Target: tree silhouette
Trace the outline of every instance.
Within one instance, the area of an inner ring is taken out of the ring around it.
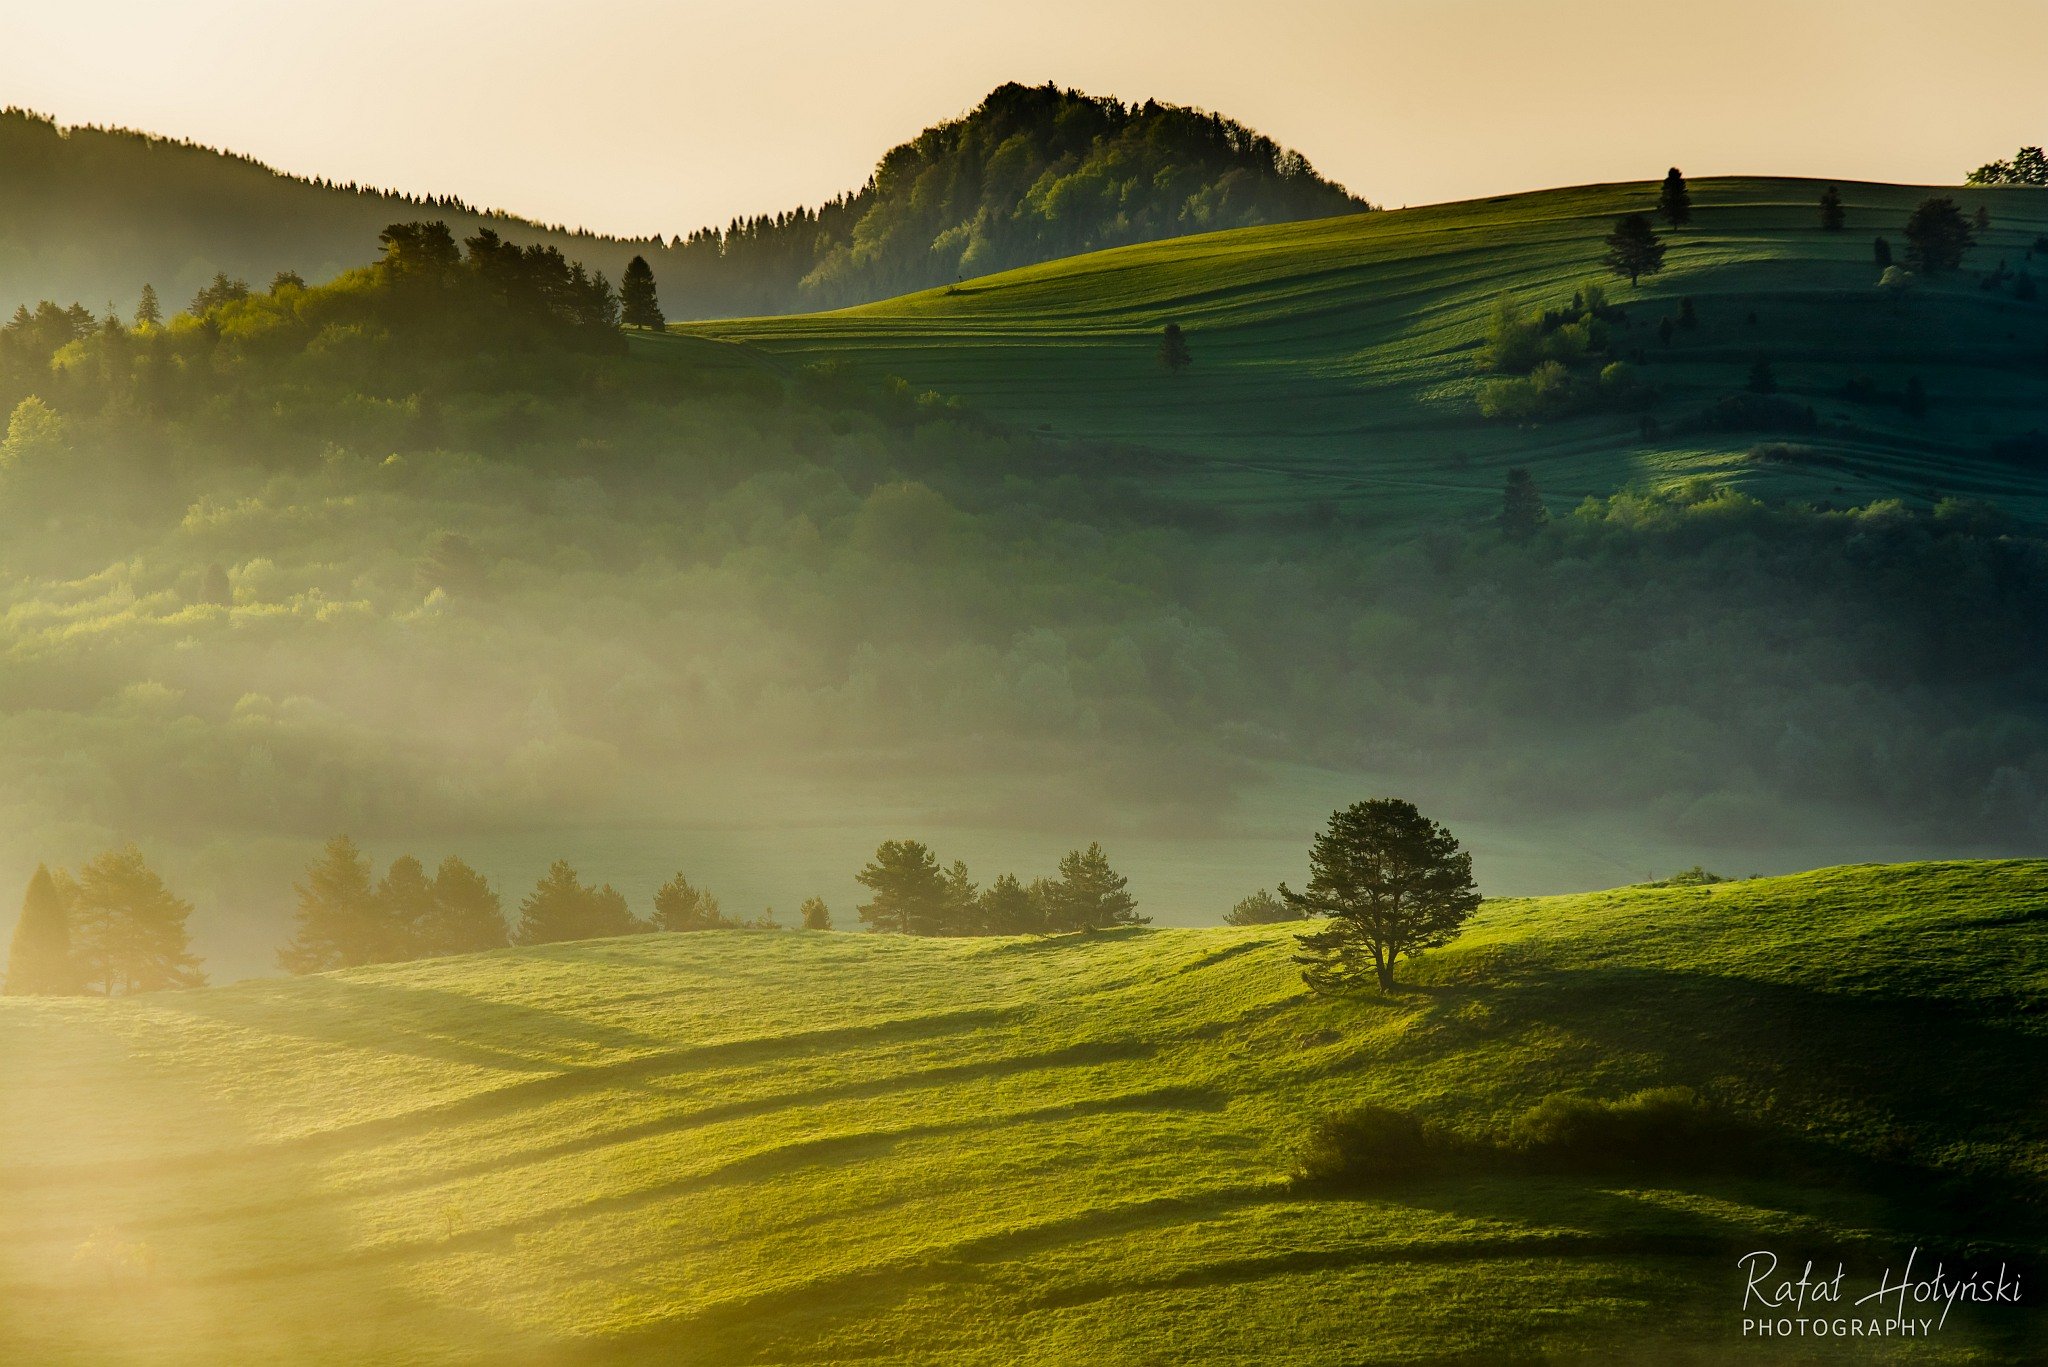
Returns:
[[[54,876],[46,866],[38,866],[28,885],[20,917],[11,941],[4,990],[5,995],[66,995],[78,993],[82,987],[79,970],[72,953],[71,923],[77,896],[76,885],[60,872]]]
[[[172,894],[134,846],[104,854],[80,868],[75,918],[75,953],[86,982],[109,996],[204,985],[198,959],[191,953],[187,925],[192,906]]]
[[[163,316],[157,293],[152,284],[145,283],[142,288],[135,316],[135,325],[155,327],[162,324]]]
[[[1171,374],[1177,374],[1193,363],[1193,356],[1188,346],[1182,329],[1179,324],[1169,322],[1163,328],[1158,354],[1159,363]]]
[[[1679,168],[1671,167],[1663,181],[1659,195],[1658,215],[1674,229],[1684,228],[1691,220],[1692,212],[1689,188]]]
[[[646,928],[631,915],[623,896],[608,884],[595,889],[583,884],[568,861],[557,859],[521,904],[521,919],[512,939],[518,944],[531,945],[628,935]]]
[[[1975,242],[1970,223],[1951,197],[1929,197],[1921,202],[1909,217],[1903,231],[1907,244],[1905,256],[1907,266],[1918,273],[1932,275],[1960,268],[1964,254]]]
[[[1150,918],[1136,915],[1136,902],[1127,891],[1127,878],[1113,872],[1098,842],[1082,850],[1071,851],[1059,861],[1059,876],[1046,887],[1048,926],[1056,931],[1149,924]]]
[[[1830,186],[1820,195],[1819,204],[1821,226],[1823,230],[1833,232],[1842,230],[1845,225],[1845,212],[1841,195],[1837,187]]]
[[[1530,471],[1525,467],[1517,466],[1507,472],[1499,524],[1503,533],[1512,540],[1526,540],[1535,535],[1549,520],[1549,514]]]
[[[625,326],[660,330],[665,327],[665,318],[659,306],[655,277],[644,256],[634,255],[622,274],[619,290],[621,320]]]
[[[919,934],[939,934],[948,928],[949,890],[947,879],[929,848],[914,840],[883,841],[873,860],[856,875],[856,880],[873,893],[870,901],[858,906],[859,919],[872,930]]]
[[[801,928],[807,931],[828,931],[832,929],[832,920],[829,908],[821,897],[812,896],[802,902],[799,909]]]
[[[1605,240],[1608,250],[1603,262],[1613,273],[1628,277],[1634,287],[1643,274],[1653,274],[1661,270],[1666,248],[1657,237],[1649,217],[1639,212],[1621,216]]]
[[[1414,805],[1401,799],[1373,799],[1333,813],[1326,830],[1314,839],[1310,856],[1311,877],[1304,894],[1279,886],[1280,897],[1309,915],[1328,919],[1327,927],[1298,936],[1303,979],[1313,991],[1343,993],[1375,982],[1382,993],[1393,990],[1398,959],[1450,942],[1481,902],[1471,874],[1471,858],[1447,829],[1421,815]]]

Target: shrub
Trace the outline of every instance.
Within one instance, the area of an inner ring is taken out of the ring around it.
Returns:
[[[1681,429],[1690,432],[1708,432],[1771,429],[1789,431],[1812,431],[1819,426],[1818,416],[1812,407],[1782,396],[1742,392],[1724,396],[1680,423]]]
[[[1402,1179],[1442,1171],[1458,1153],[1459,1145],[1451,1134],[1436,1123],[1388,1106],[1366,1105],[1319,1118],[1310,1128],[1295,1174],[1297,1181],[1316,1183],[1369,1183]]]
[[[1681,1169],[1742,1160],[1752,1147],[1747,1129],[1684,1086],[1646,1089],[1614,1102],[1572,1094],[1551,1094],[1512,1123],[1508,1137],[1511,1148],[1541,1165],[1576,1169],[1653,1164],[1664,1169]]]

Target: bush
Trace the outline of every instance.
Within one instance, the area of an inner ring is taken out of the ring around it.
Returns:
[[[1310,1129],[1295,1174],[1297,1181],[1316,1183],[1348,1183],[1361,1184],[1402,1179],[1444,1170],[1457,1155],[1460,1146],[1451,1134],[1436,1123],[1397,1109],[1372,1104],[1321,1117]]]
[[[1694,433],[1761,429],[1792,431],[1812,431],[1819,426],[1818,416],[1812,407],[1782,396],[1742,392],[1724,396],[1680,423],[1681,430]]]
[[[1509,1128],[1509,1147],[1543,1166],[1574,1168],[1654,1165],[1662,1169],[1689,1168],[1744,1159],[1752,1147],[1747,1129],[1683,1086],[1646,1089],[1614,1102],[1573,1094],[1552,1094],[1517,1118]]]

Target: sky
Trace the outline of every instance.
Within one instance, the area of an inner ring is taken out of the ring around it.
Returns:
[[[1978,163],[2048,140],[2048,87],[2038,68],[2048,44],[2048,0],[1970,0],[1967,9],[1891,0],[1266,0],[1011,1],[845,0],[350,0],[0,0],[0,100],[75,122],[135,127],[247,153],[285,170],[460,198],[544,220],[626,235],[685,232],[703,224],[820,201],[861,184],[884,149],[969,108],[1007,79],[1214,108],[1304,152],[1323,172],[1376,203],[1398,207],[1564,184],[1657,177],[1672,163],[1694,176],[1745,172],[1951,184]]]

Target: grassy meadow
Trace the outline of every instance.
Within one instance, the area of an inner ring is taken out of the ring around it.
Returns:
[[[1301,988],[1286,927],[1152,930],[997,941],[733,931],[580,943],[116,1001],[0,999],[0,1359],[56,1363],[573,1361],[1066,1363],[1657,1360],[2031,1361],[2048,1349],[2039,1308],[1958,1306],[1933,1341],[1786,1348],[1740,1342],[1740,1253],[1765,1246],[1872,1278],[1916,1244],[1972,1266],[2040,1262],[2048,863],[2004,862],[1842,867],[1786,878],[1489,903],[1459,943],[1424,960],[1395,999],[1318,999]],[[1544,1097],[1683,1085],[1806,1156],[1797,1166],[1481,1166],[1337,1190],[1289,1181],[1315,1117],[1366,1102],[1407,1109],[1467,1136],[1499,1135]]]
[[[1564,305],[1583,282],[1600,277],[1601,239],[1619,214],[1655,207],[1654,183],[1587,186],[1176,239],[1068,258],[835,313],[679,325],[693,334],[741,343],[779,364],[837,362],[862,375],[892,375],[1048,434],[1149,448],[1128,458],[1151,479],[1237,507],[1331,504],[1364,519],[1411,523],[1494,502],[1505,466],[1526,464],[1555,503],[1703,474],[1765,496],[1853,502],[1952,495],[1990,500],[2037,521],[2048,511],[2048,485],[2039,472],[1986,459],[1991,440],[2035,428],[2048,401],[2048,308],[1980,287],[1979,276],[2002,260],[2019,273],[2048,223],[2048,204],[2033,190],[1844,183],[1845,230],[1822,232],[1816,204],[1826,181],[1718,178],[1693,181],[1693,223],[1669,236],[1665,269],[1634,290],[1610,277],[1611,299],[1629,315],[1613,344],[1659,390],[1665,437],[1644,442],[1634,414],[1598,414],[1529,428],[1481,420],[1475,398],[1484,378],[1475,362],[1489,313],[1504,294],[1535,310]],[[1798,462],[1761,462],[1749,456],[1759,434],[1674,434],[1672,419],[1736,389],[1760,358],[1772,360],[1781,394],[1814,404],[1825,427]],[[1883,235],[1901,253],[1906,215],[1928,194],[1953,194],[1968,214],[1983,205],[1992,218],[1961,275],[1923,279],[1901,300],[1877,290],[1872,240]],[[1893,391],[1918,375],[1931,396],[1924,418],[1842,397],[1852,378]],[[1170,320],[1185,328],[1195,363],[1180,375],[1165,374],[1156,360],[1159,330]],[[1656,324],[1693,297],[1699,325],[1660,343]]]

